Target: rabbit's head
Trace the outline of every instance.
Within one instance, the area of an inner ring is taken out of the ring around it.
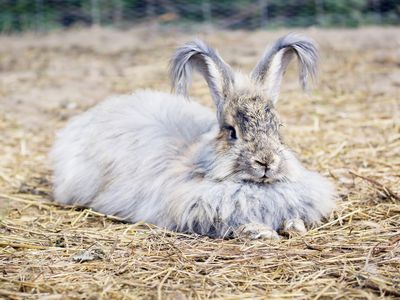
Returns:
[[[299,76],[302,87],[306,88],[308,77],[315,77],[318,54],[313,41],[299,35],[289,34],[276,41],[264,54],[249,76],[233,71],[214,50],[201,41],[194,41],[183,46],[177,50],[171,62],[171,76],[174,89],[179,93],[187,96],[192,70],[196,69],[202,74],[208,85],[217,110],[217,117],[220,128],[215,145],[218,157],[214,167],[214,177],[225,178],[233,176],[241,180],[260,182],[270,182],[288,179],[290,174],[290,161],[288,157],[288,151],[283,142],[279,130],[281,124],[275,108],[283,75],[292,57],[297,56],[299,63]]]

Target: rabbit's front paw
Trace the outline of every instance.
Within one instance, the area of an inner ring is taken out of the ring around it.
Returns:
[[[308,231],[307,230],[303,221],[304,220],[302,220],[298,218],[293,218],[295,219],[289,219],[284,222],[283,231],[284,232],[290,235],[293,234],[298,234],[302,235],[306,233]]]
[[[253,239],[278,239],[280,238],[276,231],[274,230],[270,227],[266,225],[258,223],[247,223],[249,224],[244,224],[238,227],[234,232],[234,236],[237,237],[243,237]]]

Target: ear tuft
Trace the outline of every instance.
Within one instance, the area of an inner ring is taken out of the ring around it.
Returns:
[[[303,89],[307,89],[308,79],[312,80],[316,78],[318,58],[318,51],[314,42],[310,39],[301,35],[291,33],[277,40],[264,54],[261,59],[251,73],[251,77],[255,80],[261,82],[265,82],[266,80],[268,95],[273,102],[276,102],[278,97],[282,79],[289,63],[294,55],[298,58],[299,66],[299,80]]]
[[[176,93],[184,95],[186,97],[188,97],[188,88],[191,83],[192,77],[193,66],[192,65],[196,60],[196,55],[198,61],[200,56],[205,54],[203,53],[207,53],[207,46],[204,42],[200,40],[196,40],[185,44],[177,49],[171,59],[169,69],[172,88]]]
[[[188,90],[191,83],[192,74],[194,69],[198,71],[202,74],[208,85],[213,99],[217,108],[220,108],[223,101],[223,96],[231,87],[233,80],[233,73],[230,67],[223,60],[216,51],[202,41],[200,40],[195,40],[184,45],[178,48],[172,58],[170,64],[170,77],[173,90],[177,93],[188,97]]]

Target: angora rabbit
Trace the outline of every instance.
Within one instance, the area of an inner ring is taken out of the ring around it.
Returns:
[[[213,237],[245,236],[251,238],[278,238],[277,230],[305,233],[307,225],[317,223],[335,207],[335,191],[330,182],[320,175],[304,168],[293,153],[283,142],[279,131],[280,121],[275,108],[283,75],[291,59],[297,57],[299,64],[299,75],[302,86],[306,88],[307,78],[315,76],[318,53],[313,41],[299,35],[289,34],[277,40],[264,54],[249,76],[234,72],[218,53],[201,41],[187,43],[178,49],[171,60],[170,72],[173,86],[178,95],[152,91],[142,91],[129,95],[114,97],[74,118],[59,133],[51,154],[54,165],[54,192],[56,201],[66,204],[76,204],[89,207],[105,214],[118,216],[132,222],[143,221],[176,231],[196,233]],[[193,70],[199,71],[207,83],[216,108],[216,113],[194,102],[188,101],[188,88]]]

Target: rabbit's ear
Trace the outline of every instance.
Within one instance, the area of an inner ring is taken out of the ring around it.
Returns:
[[[225,63],[216,51],[200,40],[196,40],[188,43],[177,49],[177,50],[171,60],[170,67],[170,75],[173,89],[178,93],[188,97],[188,88],[191,82],[191,77],[193,69],[199,71],[207,82],[213,99],[217,108],[218,114],[222,113],[221,112],[224,96],[229,93],[233,83],[233,73],[229,65]]]
[[[291,33],[277,40],[271,47],[266,50],[261,59],[251,73],[251,77],[255,80],[264,84],[266,84],[269,100],[275,103],[278,99],[282,79],[289,63],[294,55],[297,56],[299,64],[299,79],[303,89],[307,89],[307,82],[309,78],[314,79],[317,71],[318,51],[314,42],[306,37]]]

